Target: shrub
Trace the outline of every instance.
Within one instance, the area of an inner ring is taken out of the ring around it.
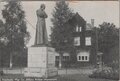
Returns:
[[[3,75],[3,71],[0,71],[0,75],[2,76]]]
[[[110,69],[102,69],[104,70],[99,71],[101,70],[96,70],[90,75],[88,76],[91,78],[100,78],[109,79],[118,80],[119,78],[119,70],[117,68],[116,70]]]

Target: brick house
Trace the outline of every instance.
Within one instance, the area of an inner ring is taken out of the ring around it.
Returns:
[[[82,64],[80,65],[88,64],[90,60],[91,49],[92,43],[92,35],[91,37],[92,33],[91,35],[92,31],[91,30],[94,25],[94,21],[95,20],[91,19],[91,25],[90,23],[86,23],[86,22],[77,12],[72,18],[67,21],[67,26],[71,26],[74,27],[74,31],[73,35],[74,41],[74,45],[76,49],[76,54],[75,52],[76,58],[77,63]],[[66,53],[64,53],[63,55],[63,59],[64,63],[66,61],[70,61],[70,54]],[[56,53],[56,66],[58,66],[59,56],[60,55]]]

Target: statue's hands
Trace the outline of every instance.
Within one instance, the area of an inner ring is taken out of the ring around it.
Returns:
[[[42,11],[37,10],[37,15],[42,18],[47,18],[48,17],[44,10]]]
[[[43,11],[44,17],[45,18],[47,18],[48,17],[45,11]]]
[[[44,14],[44,18],[47,18],[48,17],[46,13]]]

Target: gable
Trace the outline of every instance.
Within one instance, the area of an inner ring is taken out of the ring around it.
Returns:
[[[69,19],[67,23],[68,23],[75,26],[77,25],[82,27],[85,26],[86,22],[77,12],[71,19]]]

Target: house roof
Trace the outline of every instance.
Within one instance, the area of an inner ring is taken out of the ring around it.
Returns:
[[[84,18],[80,16],[78,12],[74,14],[73,15],[67,22],[66,20],[66,24],[68,22],[72,24],[77,24],[75,25],[81,26],[85,25],[86,21],[83,19]]]
[[[90,23],[86,23],[86,30],[91,30],[93,27]]]

